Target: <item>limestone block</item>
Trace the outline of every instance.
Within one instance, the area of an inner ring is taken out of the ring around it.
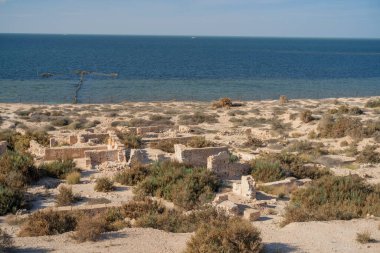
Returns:
[[[247,175],[249,176],[242,176],[241,181],[241,195],[246,198],[251,199],[255,199],[256,197],[256,185],[255,181],[251,175]]]
[[[217,205],[217,209],[220,210],[224,211],[227,215],[236,216],[240,214],[240,212],[237,204],[233,203],[232,201],[226,200]]]
[[[212,203],[215,205],[217,205],[223,202],[228,200],[228,194],[219,194],[221,195],[217,195],[214,199]]]
[[[250,208],[246,208],[248,209],[245,209],[243,214],[243,218],[247,219],[249,221],[255,221],[259,219],[260,217],[260,212],[261,211]]]
[[[142,149],[132,149],[130,154],[130,158],[128,162],[128,165],[131,166],[135,164],[144,164],[149,163],[149,159],[146,150]]]

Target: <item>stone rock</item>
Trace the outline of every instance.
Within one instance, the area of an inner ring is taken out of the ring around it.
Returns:
[[[212,205],[217,205],[223,202],[224,201],[228,200],[228,194],[220,194],[222,195],[217,195],[214,199],[212,203],[214,204]]]
[[[259,219],[260,217],[260,212],[261,211],[250,208],[246,208],[248,209],[245,209],[243,214],[243,218],[247,219],[249,221],[255,221]]]
[[[237,195],[241,196],[247,199],[255,199],[256,197],[256,184],[252,176],[248,175],[249,176],[242,176],[241,178],[241,182],[237,183],[238,182],[233,183],[233,193]]]
[[[232,201],[226,200],[217,205],[216,208],[223,211],[228,215],[232,216],[236,216],[240,214],[239,208],[237,204],[233,203]]]

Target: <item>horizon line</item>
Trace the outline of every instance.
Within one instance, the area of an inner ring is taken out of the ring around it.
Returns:
[[[206,37],[211,38],[209,37],[223,38],[221,37],[228,38],[269,38],[278,39],[282,38],[291,39],[340,39],[363,40],[380,40],[380,37],[328,37],[323,37],[304,36],[306,37],[298,36],[275,36],[277,35],[272,36],[252,35],[204,35],[184,34],[180,35],[160,34],[107,34],[85,33],[35,33],[13,32],[0,32],[0,35],[6,34],[23,35],[60,35],[65,36],[69,35],[82,36],[130,36],[153,37],[196,37],[194,38],[201,37]]]

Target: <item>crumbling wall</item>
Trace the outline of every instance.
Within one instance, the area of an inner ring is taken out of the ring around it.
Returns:
[[[243,176],[241,177],[241,181],[238,183],[234,183],[233,186],[233,193],[248,199],[255,199],[256,197],[256,185],[255,181],[251,175],[247,175],[249,176]]]
[[[229,155],[227,151],[223,151],[214,155],[210,155],[207,159],[207,169],[214,172],[219,177],[225,179],[234,179],[239,178],[243,175],[249,173],[249,169],[250,169],[249,165],[244,163],[231,163],[229,160]]]
[[[284,188],[290,189],[294,187],[302,186],[303,185],[311,182],[313,180],[309,179],[297,179],[293,177],[292,177],[285,178],[287,179],[272,182],[264,183],[260,184],[260,186],[264,187],[277,188],[281,188],[286,187]]]
[[[30,144],[28,151],[32,154],[36,156],[37,158],[41,158],[44,157],[46,148],[44,147],[40,144],[34,140],[32,140],[31,139]]]
[[[90,140],[93,139],[98,139],[99,141],[99,143],[101,143],[105,144],[110,135],[108,134],[110,133],[88,133],[84,134],[81,134],[78,136],[80,144],[81,143],[86,143]]]
[[[0,141],[0,155],[1,155],[6,152],[8,143],[5,141]]]
[[[105,162],[111,161],[118,162],[125,162],[125,159],[121,161],[119,160],[120,156],[120,150],[88,150],[84,152],[86,160],[86,166],[93,166],[101,164]]]
[[[107,150],[107,146],[101,146],[81,147],[59,147],[47,148],[45,149],[44,160],[48,160],[46,161],[52,160],[67,159],[71,159],[84,158],[85,156],[85,151],[92,150]]]
[[[199,166],[203,167],[207,166],[207,158],[210,156],[218,154],[221,152],[228,152],[228,148],[226,147],[217,147],[195,148],[189,148],[181,144],[176,144],[174,145],[175,153],[175,159],[182,163],[189,164],[195,166]]]
[[[150,132],[156,133],[160,133],[168,130],[172,128],[171,126],[165,125],[159,125],[157,126],[153,126],[135,127],[131,127],[127,129],[133,133],[139,135],[143,135]]]

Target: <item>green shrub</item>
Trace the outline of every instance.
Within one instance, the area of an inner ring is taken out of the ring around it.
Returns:
[[[132,186],[130,185],[135,185],[146,178],[149,174],[149,169],[145,166],[138,164],[133,166],[129,169],[126,169],[115,174],[114,181],[119,183],[123,185],[127,185]]]
[[[216,175],[204,168],[190,168],[182,164],[166,161],[161,163],[157,163],[151,166],[150,171],[150,175],[145,178],[144,180],[137,184],[135,191],[138,194],[142,196],[153,196],[162,197],[173,202],[177,205],[186,209],[190,209],[202,204],[211,200],[220,183]]]
[[[312,182],[310,186],[306,188],[301,188],[292,194],[291,200],[286,210],[284,224],[296,222],[331,220],[347,220],[355,218],[365,217],[368,213],[376,216],[380,216],[380,185],[374,186],[366,184],[364,180],[356,176],[347,176],[343,177],[335,176],[326,176]]]
[[[65,179],[66,176],[71,173],[78,170],[76,167],[75,162],[72,160],[58,160],[50,163],[45,163],[41,165],[40,166],[40,170],[46,173],[48,176],[61,179]]]
[[[69,184],[78,184],[80,183],[81,173],[77,171],[73,171],[75,172],[72,172],[66,175],[66,182]]]
[[[70,205],[75,202],[76,199],[72,191],[72,189],[71,187],[67,187],[62,185],[62,186],[59,187],[59,192],[56,197],[56,202],[57,206],[66,206]]]
[[[14,213],[22,206],[24,198],[24,194],[23,191],[11,188],[0,184],[0,215],[4,215],[10,212]]]
[[[4,131],[0,131],[0,140],[3,140],[8,142],[8,147],[12,150],[20,152],[24,152],[28,149],[30,145],[30,141],[33,140],[44,146],[48,146],[50,141],[50,138],[46,131],[38,130],[29,130],[23,135],[13,130],[2,130]]]
[[[112,180],[106,177],[101,177],[96,180],[96,184],[95,185],[94,190],[100,192],[109,192],[114,190],[114,186]]]
[[[0,157],[0,185],[8,186],[13,189],[22,189],[32,182],[39,178],[39,174],[33,164],[33,159],[30,155],[9,151]]]
[[[125,146],[126,146],[126,148],[134,149],[138,149],[142,147],[142,145],[143,145],[141,136],[131,133],[124,133],[118,132],[117,135]]]
[[[29,216],[27,220],[21,227],[19,234],[19,236],[24,237],[29,237],[49,235],[54,235],[61,234],[67,232],[72,231],[76,228],[77,221],[76,217],[68,212],[41,211],[38,211]]]
[[[260,232],[247,221],[242,220],[238,218],[232,219],[220,219],[212,220],[200,226],[200,227],[191,238],[187,244],[186,253],[203,253],[226,252],[248,252],[257,253],[261,252],[263,246]]]
[[[11,249],[13,245],[13,241],[10,235],[9,235],[4,231],[0,228],[0,251],[1,253],[4,252],[4,253]]]
[[[252,171],[252,175],[255,180],[261,182],[268,182],[277,181],[285,178],[286,175],[284,170],[281,169],[280,164],[278,161],[274,161],[274,162],[270,160],[259,158],[260,159],[256,159],[251,162]]]

